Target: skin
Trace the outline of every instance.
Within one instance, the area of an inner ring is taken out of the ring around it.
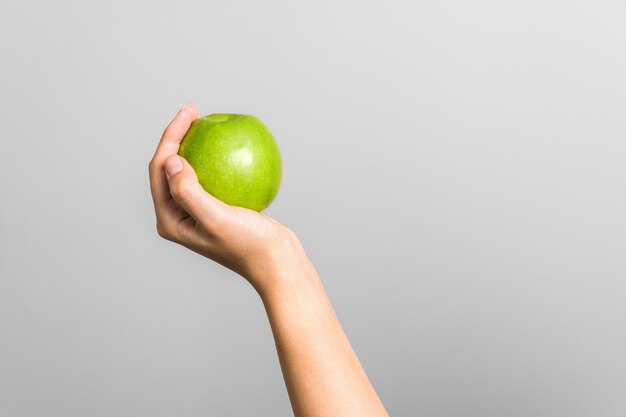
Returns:
[[[177,155],[182,138],[199,114],[195,106],[190,103],[181,109],[165,130],[149,167],[151,190],[155,208],[157,233],[164,238],[184,246],[234,271],[246,279],[255,289],[263,302],[272,330],[282,371],[295,417],[347,416],[372,417],[388,416],[341,327],[317,273],[294,232],[270,217],[249,209],[227,205],[206,192],[199,183],[195,172],[185,159]]]

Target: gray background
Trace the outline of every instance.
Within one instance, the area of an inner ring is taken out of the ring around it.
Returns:
[[[322,277],[342,323],[389,412],[398,416],[624,416],[626,412],[626,186],[626,4],[622,1],[316,1],[44,2],[0,1],[0,416],[275,416],[291,414],[266,316],[250,285],[227,270],[156,236],[146,168],[162,131],[179,107],[192,99],[203,113],[248,112],[261,118],[274,133],[284,157],[284,180],[278,198],[267,213],[296,230]]]

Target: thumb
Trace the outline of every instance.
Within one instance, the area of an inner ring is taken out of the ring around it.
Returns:
[[[178,155],[174,154],[169,156],[165,162],[166,175],[168,180],[170,192],[174,200],[192,217],[199,223],[209,229],[213,229],[218,218],[222,217],[225,212],[226,204],[220,201],[205,191],[198,181],[197,175],[191,166],[185,159]]]

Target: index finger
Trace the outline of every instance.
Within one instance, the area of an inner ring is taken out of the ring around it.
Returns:
[[[169,188],[164,170],[165,159],[173,154],[177,154],[182,140],[187,132],[191,124],[199,115],[197,108],[191,102],[180,109],[180,110],[164,131],[158,146],[150,163],[150,180],[152,196],[155,203],[171,199]]]
[[[167,157],[178,152],[182,139],[187,132],[192,122],[199,117],[199,112],[193,103],[189,103],[181,108],[177,114],[167,127],[164,132],[161,139],[154,156],[153,160],[158,161],[163,163]]]

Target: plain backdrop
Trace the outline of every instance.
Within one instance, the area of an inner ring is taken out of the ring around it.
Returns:
[[[70,1],[0,1],[0,417],[286,416],[291,414],[270,330],[259,298],[244,280],[218,265],[157,237],[146,168],[162,132],[181,105],[193,100],[203,113],[228,112],[255,114],[271,129],[283,153],[284,173],[281,192],[267,213],[297,231],[320,274],[340,319],[376,389],[392,416],[467,417],[607,417],[626,416],[626,3],[614,0],[434,1]]]

